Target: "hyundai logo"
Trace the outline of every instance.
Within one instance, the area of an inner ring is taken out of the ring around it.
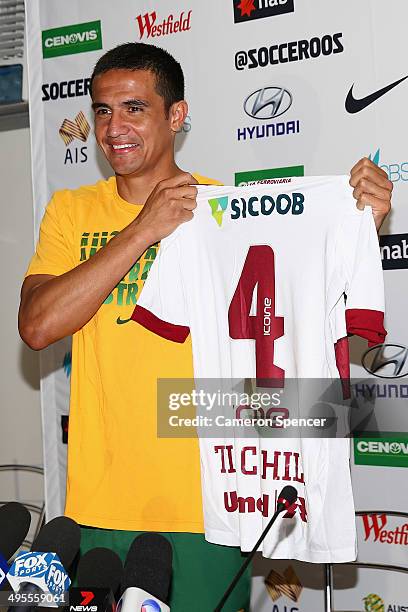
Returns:
[[[401,378],[408,375],[408,348],[402,345],[386,344],[381,344],[368,349],[364,354],[362,358],[362,364],[367,372],[377,377],[384,378]]]
[[[289,91],[280,87],[266,87],[253,92],[245,99],[244,108],[246,114],[253,118],[261,120],[268,120],[279,116],[285,113],[292,105],[292,96]]]

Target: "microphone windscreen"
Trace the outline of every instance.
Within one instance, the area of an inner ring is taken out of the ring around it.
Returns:
[[[131,587],[137,587],[144,590],[163,602],[167,603],[172,571],[172,547],[168,540],[160,534],[148,532],[137,536],[131,545],[125,562],[124,573],[124,580],[123,585],[124,589]]]
[[[120,557],[113,551],[104,547],[99,547],[88,551],[80,558],[77,570],[77,581],[78,587],[89,588],[102,588],[111,589],[114,594],[121,583],[123,576],[123,567]]]
[[[75,521],[67,517],[60,516],[53,519],[42,527],[37,537],[34,541],[31,548],[32,552],[53,552],[57,553],[65,570],[68,570],[79,550],[80,544],[80,527]]]
[[[6,560],[10,559],[23,542],[28,532],[31,521],[31,516],[29,511],[21,503],[15,502],[9,502],[0,507],[0,552]]]
[[[297,491],[293,486],[287,485],[282,490],[278,498],[277,503],[277,509],[280,511],[286,510],[296,501],[298,496]]]

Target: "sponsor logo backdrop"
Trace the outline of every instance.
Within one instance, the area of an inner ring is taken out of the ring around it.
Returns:
[[[355,161],[366,154],[386,170],[394,184],[394,211],[383,228],[382,249],[387,297],[388,344],[408,347],[407,250],[408,215],[407,156],[404,119],[408,92],[405,56],[408,7],[403,0],[394,0],[391,11],[386,3],[340,3],[334,0],[314,0],[313,7],[299,0],[229,0],[225,2],[192,0],[122,1],[114,8],[98,1],[31,0],[26,3],[32,143],[35,237],[47,202],[55,189],[79,187],[110,175],[110,170],[94,143],[88,79],[95,63],[104,51],[122,42],[143,40],[164,46],[182,62],[186,77],[190,114],[176,141],[179,165],[231,184],[245,184],[260,178],[347,173]],[[387,429],[387,421],[382,422],[383,439],[373,434],[363,446],[351,445],[354,491],[357,510],[370,510],[376,515],[365,522],[359,516],[360,561],[387,559],[387,563],[407,564],[406,519],[387,516],[387,511],[407,511],[405,451],[408,427],[402,418]],[[64,504],[70,361],[70,341],[63,341],[42,353],[42,399],[48,519],[61,513]],[[293,612],[323,609],[322,572],[298,563],[261,561],[255,568],[253,603],[256,611]],[[386,609],[406,609],[407,577],[390,572],[337,567],[335,610],[371,610],[379,598]],[[354,376],[368,377],[361,360],[367,347],[357,341],[352,346]],[[391,411],[402,401],[391,397],[376,397],[376,404]],[[380,383],[399,383],[390,379],[390,368]],[[393,444],[389,452],[377,442]]]

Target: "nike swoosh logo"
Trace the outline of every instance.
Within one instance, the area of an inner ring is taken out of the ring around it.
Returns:
[[[354,83],[348,92],[345,103],[345,107],[347,112],[352,114],[357,113],[361,111],[370,105],[378,99],[387,93],[402,82],[408,78],[408,76],[406,76],[393,83],[365,97],[360,99],[356,99],[353,95],[353,91]]]
[[[120,324],[124,324],[127,323],[133,319],[130,318],[126,319],[122,319],[119,317],[118,316],[116,323],[120,325]]]

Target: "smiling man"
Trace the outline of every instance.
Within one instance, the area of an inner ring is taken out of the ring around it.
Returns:
[[[212,181],[181,171],[174,159],[175,136],[187,116],[182,69],[172,56],[151,44],[127,43],[108,52],[96,63],[91,86],[97,141],[113,169],[115,176],[90,186],[56,192],[47,207],[41,227],[39,241],[22,288],[19,324],[22,339],[36,351],[73,333],[66,514],[82,524],[82,552],[99,545],[113,548],[124,558],[132,540],[141,531],[160,531],[172,542],[174,557],[170,604],[173,612],[207,612],[213,608],[243,560],[238,549],[206,543],[203,533],[198,444],[196,439],[158,439],[156,416],[156,384],[158,378],[192,378],[191,344],[173,344],[129,322],[134,306],[155,257],[159,241],[193,216],[196,194],[195,183]],[[365,158],[352,169],[351,180],[358,207],[371,204],[378,228],[390,209],[391,185],[384,172]],[[249,576],[247,572],[229,600],[226,611],[249,610]]]

